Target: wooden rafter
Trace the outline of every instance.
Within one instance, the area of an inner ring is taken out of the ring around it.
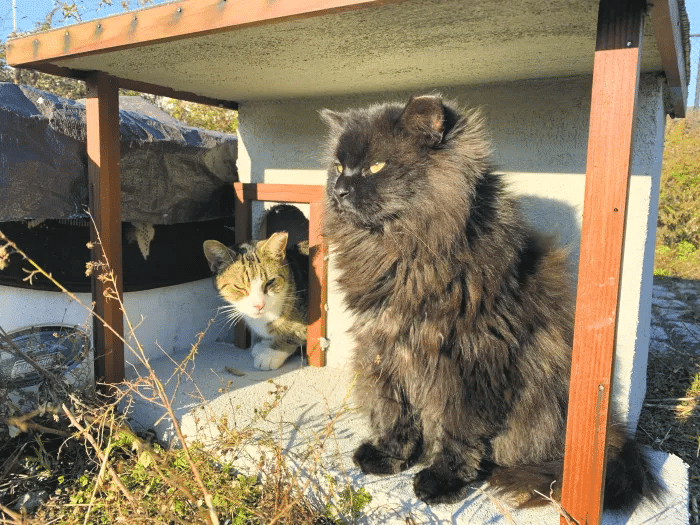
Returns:
[[[605,450],[611,390],[625,222],[629,183],[634,118],[638,89],[644,15],[638,2],[630,0],[601,0],[600,5],[594,66],[578,286],[564,472],[562,506],[581,525],[600,523],[606,455]]]
[[[118,87],[119,88],[192,102],[233,110],[238,110],[238,105],[236,102],[211,98],[193,93],[176,90],[166,87],[139,81],[112,76]],[[90,71],[83,71],[57,66],[51,63],[41,63],[33,66],[34,70],[44,73],[84,81],[95,72]]]

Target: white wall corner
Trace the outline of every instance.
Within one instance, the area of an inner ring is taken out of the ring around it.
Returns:
[[[666,116],[663,101],[663,80],[652,75],[643,75],[640,80],[634,135],[630,188],[626,226],[617,337],[615,371],[615,407],[625,417],[629,433],[636,431],[646,391],[646,372],[649,350],[655,243]]]

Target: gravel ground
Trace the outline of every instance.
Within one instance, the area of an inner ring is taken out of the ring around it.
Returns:
[[[689,505],[692,524],[699,524],[698,503],[700,495],[700,412],[698,404],[700,393],[700,311],[700,281],[656,276],[654,283],[652,310],[651,339],[647,378],[647,394],[638,429],[637,437],[639,441],[657,449],[677,455],[689,466]]]

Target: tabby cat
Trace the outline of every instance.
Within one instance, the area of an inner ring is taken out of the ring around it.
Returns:
[[[527,227],[516,203],[505,191],[502,177],[492,171],[489,145],[480,115],[476,111],[461,112],[456,105],[435,96],[417,96],[402,104],[390,103],[342,112],[323,110],[320,114],[329,127],[329,158],[324,231],[339,269],[338,283],[354,319],[351,331],[355,338],[356,399],[368,416],[372,436],[355,451],[353,460],[366,474],[391,475],[420,463],[428,464],[414,478],[415,495],[428,504],[461,501],[475,481],[486,479],[522,504],[536,504],[540,494],[548,495],[560,487],[565,436],[574,313],[566,253]],[[626,438],[617,424],[611,431],[604,505],[609,508],[631,507],[644,495],[653,496],[660,490],[635,442]]]
[[[306,343],[307,330],[306,315],[306,284],[304,275],[308,280],[308,247],[305,253],[301,247],[295,245],[291,250],[287,250],[288,233],[284,232],[275,232],[267,239],[230,248],[215,240],[208,240],[203,243],[204,252],[213,273],[214,284],[220,295],[229,305],[229,312],[232,322],[242,318],[247,325],[261,339],[251,348],[255,367],[264,370],[278,369],[298,347]]]

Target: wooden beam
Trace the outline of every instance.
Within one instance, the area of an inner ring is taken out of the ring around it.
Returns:
[[[153,84],[113,76],[120,89],[126,89],[154,95],[166,97],[233,110],[238,110],[238,102],[217,99]],[[96,72],[77,70],[59,66],[49,63],[43,63],[37,64],[32,68],[42,73],[85,81],[88,77]]]
[[[327,289],[327,248],[321,233],[321,223],[325,190],[323,186],[275,184],[234,183],[236,198],[236,209],[235,214],[236,226],[235,239],[237,244],[252,238],[252,223],[250,202],[261,201],[291,203],[310,203],[309,232],[309,264],[308,323],[306,351],[309,366],[325,366],[326,311]],[[250,345],[248,335],[243,323],[237,323],[235,335],[235,344],[240,348],[246,348]]]
[[[88,157],[89,203],[94,222],[91,229],[92,261],[98,263],[92,273],[92,291],[95,313],[115,331],[108,329],[99,319],[94,318],[95,377],[111,385],[124,380],[124,345],[119,337],[123,337],[123,315],[120,303],[115,297],[123,298],[120,183],[120,145],[118,88],[116,80],[102,72],[86,77],[87,98],[86,103],[87,150]]]
[[[16,67],[33,67],[37,64],[63,58],[70,58],[125,49],[230,30],[234,28],[265,24],[288,19],[308,17],[359,8],[379,3],[383,0],[291,0],[283,2],[274,2],[267,0],[184,0],[108,17],[7,41],[7,64]]]
[[[276,184],[250,184],[234,183],[237,193],[240,192],[246,200],[252,200],[289,203],[302,203],[323,202],[325,193],[324,186],[308,185]]]
[[[651,13],[651,18],[654,34],[669,90],[671,108],[669,112],[672,117],[685,117],[686,112],[687,88],[688,80],[686,68],[685,53],[682,39],[681,20],[677,0],[655,0]]]
[[[579,273],[564,468],[562,506],[580,525],[600,523],[606,455],[605,450],[615,348],[615,341],[626,211],[629,183],[634,117],[638,89],[644,16],[640,2],[633,0],[600,0],[597,38],[594,65]]]

